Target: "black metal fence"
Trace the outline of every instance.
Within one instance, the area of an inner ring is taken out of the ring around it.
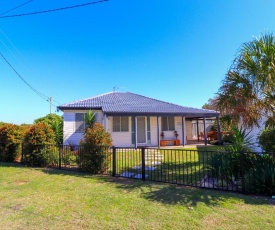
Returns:
[[[275,195],[275,157],[274,153],[246,153],[242,152],[234,153],[230,152],[212,151],[188,150],[155,149],[151,148],[134,149],[116,148],[113,154],[115,156],[112,176],[117,176],[170,183],[185,185],[203,188],[215,189],[236,192],[267,195]]]
[[[101,146],[93,146],[89,149],[84,149],[83,146],[77,145],[62,145],[58,146],[54,145],[40,145],[32,146],[31,149],[26,145],[22,145],[22,152],[21,163],[23,163],[32,166],[39,166],[56,168],[60,169],[73,170],[83,171],[93,173],[111,174],[112,166],[112,151],[109,147]],[[92,167],[98,165],[94,168]]]
[[[275,195],[275,153],[246,153],[242,152],[234,153],[230,152],[195,150],[173,149],[141,148],[111,148],[101,147],[88,152],[80,146],[61,146],[45,145],[43,146],[37,146],[33,149],[30,149],[25,146],[21,146],[22,156],[20,162],[35,166],[39,164],[42,166],[53,167],[61,169],[77,170],[95,173],[96,172],[113,175],[112,176],[155,181],[196,187],[213,189],[254,194],[271,195]],[[90,168],[94,163],[100,165],[100,170],[91,172]],[[0,151],[0,156],[3,155]]]

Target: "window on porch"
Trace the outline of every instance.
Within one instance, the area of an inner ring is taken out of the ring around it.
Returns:
[[[113,132],[128,132],[129,130],[129,118],[127,117],[113,117]]]
[[[162,132],[163,131],[174,131],[175,129],[175,120],[173,116],[165,116],[161,117]]]

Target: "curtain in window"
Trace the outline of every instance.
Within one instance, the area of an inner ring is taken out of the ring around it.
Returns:
[[[125,132],[129,131],[129,121],[128,117],[121,117],[121,132]]]
[[[76,113],[75,116],[75,132],[82,133],[84,133],[85,126],[84,123],[84,113]]]
[[[116,132],[120,132],[120,117],[113,117],[113,131]]]
[[[175,129],[175,124],[174,117],[168,117],[168,127],[170,131],[176,130]]]
[[[171,131],[175,130],[175,124],[174,117],[172,116],[163,116],[162,118],[161,116],[162,131]]]
[[[129,130],[129,118],[127,117],[121,117],[117,116],[119,117],[113,117],[113,132],[128,132]]]

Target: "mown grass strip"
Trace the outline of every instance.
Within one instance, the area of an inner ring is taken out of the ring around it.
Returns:
[[[273,200],[265,197],[246,196],[238,194],[227,193],[152,182],[104,176],[95,176],[87,174],[60,170],[37,168],[29,168],[18,165],[0,163],[0,217],[1,229],[273,229],[275,225],[274,215],[275,211]]]

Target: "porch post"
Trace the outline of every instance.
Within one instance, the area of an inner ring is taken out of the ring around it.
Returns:
[[[198,142],[200,142],[199,133],[199,121],[197,117],[197,134]]]
[[[107,132],[108,129],[108,118],[106,114],[104,114],[104,127]]]
[[[207,145],[207,139],[206,136],[207,138],[206,131],[206,120],[204,116],[203,120],[204,124],[204,144]]]
[[[220,126],[219,117],[217,117],[217,121],[218,131],[218,140],[220,146],[221,144],[221,137]]]
[[[157,138],[158,144],[158,148],[160,148],[160,133],[159,120],[159,116],[157,116]]]
[[[182,116],[182,145],[185,146],[186,133],[185,132],[185,118],[186,117]]]
[[[137,148],[137,118],[138,117],[134,116],[134,121],[135,125],[134,123],[135,131],[135,148]]]

